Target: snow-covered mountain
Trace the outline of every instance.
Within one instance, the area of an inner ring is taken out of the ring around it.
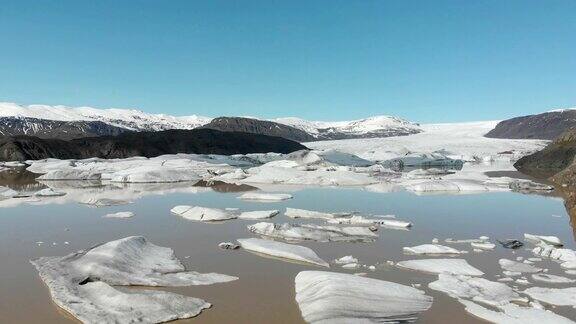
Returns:
[[[40,105],[33,105],[25,106],[13,103],[0,103],[0,117],[19,117],[41,119],[56,121],[99,121],[110,125],[135,131],[155,131],[171,129],[192,129],[203,125],[210,122],[211,118],[193,115],[189,116],[178,117],[161,114],[150,114],[138,110],[126,109],[100,109],[89,107],[76,107]]]
[[[191,129],[203,126],[211,122],[213,118],[194,115],[178,117],[164,114],[152,114],[130,109],[100,109],[88,107],[77,107],[38,105],[30,105],[26,106],[13,103],[0,103],[0,134],[7,135],[29,135],[53,138],[74,138],[88,136],[113,135],[123,131],[158,131],[172,129]],[[377,116],[359,120],[332,122],[309,121],[294,117],[273,119],[265,122],[272,122],[292,127],[309,134],[311,139],[322,140],[329,140],[351,138],[365,138],[399,136],[418,133],[422,131],[419,125],[399,118],[387,116]],[[257,133],[262,129],[270,128],[270,125],[258,125],[259,119],[253,119],[249,128]]]
[[[275,122],[291,126],[305,131],[319,140],[330,140],[350,138],[368,138],[381,137],[400,136],[414,134],[422,132],[421,127],[417,124],[395,117],[389,116],[375,116],[363,119],[350,121],[327,122],[319,121],[309,121],[294,117],[282,118],[273,119]]]

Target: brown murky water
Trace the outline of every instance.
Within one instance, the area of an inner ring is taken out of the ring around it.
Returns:
[[[418,196],[406,192],[377,193],[356,189],[339,189],[317,188],[293,192],[294,199],[278,203],[242,202],[232,188],[220,188],[222,192],[206,191],[145,196],[128,205],[94,208],[74,202],[71,196],[65,202],[52,198],[43,199],[42,203],[0,204],[0,224],[0,323],[73,323],[77,321],[53,304],[48,291],[29,260],[42,256],[62,255],[100,243],[132,235],[145,235],[152,243],[173,248],[177,255],[188,268],[202,272],[216,272],[238,276],[239,280],[218,285],[162,289],[205,299],[214,305],[195,318],[177,323],[303,323],[294,295],[294,278],[298,272],[320,268],[263,257],[241,250],[221,250],[216,246],[219,242],[252,237],[245,227],[254,221],[233,220],[218,224],[192,222],[171,214],[169,210],[175,205],[186,204],[210,207],[238,207],[245,210],[280,209],[291,207],[323,211],[356,211],[369,214],[396,214],[398,218],[412,221],[415,227],[409,231],[381,229],[375,243],[302,243],[316,251],[319,256],[328,261],[351,253],[366,265],[417,258],[402,254],[402,247],[428,243],[434,238],[473,238],[484,235],[496,238],[522,238],[523,233],[557,235],[571,248],[576,248],[573,233],[561,199],[512,193]],[[467,314],[458,302],[444,294],[428,289],[427,285],[436,276],[384,266],[374,272],[367,271],[370,277],[406,284],[421,284],[426,293],[434,297],[433,307],[420,317],[420,323],[479,323],[484,322]],[[493,280],[499,274],[498,259],[533,256],[524,249],[513,251],[498,247],[495,251],[463,255],[468,262],[486,273],[485,278]],[[136,215],[130,219],[104,219],[102,215],[119,211],[133,211]],[[546,261],[537,265],[549,268],[551,274],[562,274],[558,264]],[[575,320],[576,312],[570,308],[558,307],[554,311]],[[274,222],[305,222],[280,215],[270,220]],[[333,265],[331,271],[354,273]],[[453,247],[471,250],[467,244]],[[37,241],[45,242],[38,247]]]

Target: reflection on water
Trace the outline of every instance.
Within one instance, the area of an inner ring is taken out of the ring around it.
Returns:
[[[227,284],[162,289],[205,299],[215,305],[197,318],[177,323],[303,323],[294,297],[294,276],[302,270],[317,270],[321,268],[263,257],[243,250],[220,250],[217,245],[221,242],[254,236],[245,227],[258,221],[230,220],[217,225],[189,221],[169,213],[172,206],[185,204],[219,208],[238,208],[243,211],[278,209],[282,211],[287,207],[332,212],[358,211],[362,215],[396,214],[399,219],[411,221],[415,225],[409,232],[380,228],[377,241],[370,243],[320,242],[305,242],[300,244],[311,248],[323,259],[329,261],[352,254],[363,264],[380,265],[377,271],[368,273],[370,277],[406,284],[421,284],[426,293],[434,297],[434,304],[419,320],[423,323],[481,323],[481,321],[467,314],[455,300],[441,293],[428,289],[426,285],[437,277],[431,275],[398,269],[385,265],[386,260],[398,261],[416,258],[402,254],[402,247],[428,243],[435,237],[442,242],[447,238],[464,239],[488,235],[491,240],[513,238],[523,240],[524,233],[558,236],[570,248],[576,248],[573,230],[561,198],[505,192],[468,195],[447,195],[417,196],[405,191],[381,193],[357,189],[333,188],[312,188],[293,191],[294,199],[271,204],[238,200],[239,191],[252,188],[235,188],[216,183],[209,187],[207,183],[137,184],[120,184],[59,181],[35,185],[46,186],[68,193],[61,197],[25,199],[5,199],[0,204],[0,237],[0,323],[76,323],[50,301],[49,293],[28,260],[43,256],[63,255],[104,242],[132,235],[145,235],[152,243],[173,248],[176,254],[189,269],[205,272],[217,272],[238,276],[239,280]],[[498,247],[495,251],[479,253],[471,252],[462,256],[472,265],[484,271],[487,279],[494,280],[500,273],[498,258],[533,257],[525,248],[514,251]],[[133,204],[91,208],[79,203],[94,198],[128,200]],[[289,218],[281,214],[269,220],[276,223],[319,223],[323,222]],[[103,214],[132,210],[136,215],[129,219],[106,219]],[[563,274],[558,264],[545,260],[537,265],[551,269],[550,274]],[[559,306],[554,312],[575,319],[576,310]],[[356,272],[332,265],[330,271]],[[469,245],[451,245],[456,248],[471,251]],[[570,212],[576,205],[566,203]],[[23,201],[16,204],[7,201]]]

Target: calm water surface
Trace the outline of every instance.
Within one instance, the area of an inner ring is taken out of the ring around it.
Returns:
[[[410,231],[379,229],[379,240],[373,243],[302,243],[316,251],[319,256],[328,261],[351,254],[367,265],[418,258],[402,254],[402,247],[428,243],[434,238],[455,238],[464,239],[487,235],[493,242],[497,238],[523,238],[524,233],[556,235],[570,248],[575,248],[574,232],[560,198],[512,193],[493,193],[469,195],[445,195],[419,196],[406,192],[376,193],[358,189],[313,188],[293,192],[294,199],[278,203],[257,203],[239,201],[237,193],[225,193],[208,190],[196,193],[176,193],[146,196],[129,205],[95,208],[76,203],[35,205],[25,204],[0,209],[0,323],[76,323],[74,319],[52,303],[48,290],[28,260],[39,257],[62,255],[100,243],[133,235],[144,235],[155,244],[173,248],[177,255],[188,268],[202,272],[216,272],[238,276],[238,281],[208,286],[162,289],[202,298],[214,305],[194,319],[177,322],[188,323],[303,323],[294,295],[294,277],[300,271],[320,268],[261,257],[242,250],[224,251],[216,247],[220,242],[252,237],[245,227],[257,221],[231,220],[217,225],[189,221],[169,213],[173,206],[183,204],[222,208],[237,207],[243,210],[283,209],[289,207],[331,212],[356,211],[365,214],[395,214],[400,219],[413,221],[414,227]],[[435,276],[383,266],[367,276],[407,284],[419,283],[434,300],[432,308],[420,316],[421,323],[479,323],[483,322],[467,314],[454,299],[426,288],[428,283],[435,280]],[[495,251],[463,255],[470,264],[484,271],[487,279],[495,280],[494,275],[501,274],[497,260],[502,257],[514,259],[518,256],[531,257],[531,253],[524,249],[513,251],[498,247]],[[119,211],[133,211],[136,215],[130,219],[105,219],[102,215]],[[545,261],[537,265],[549,268],[552,274],[564,274],[556,263]],[[570,308],[556,308],[558,313],[576,320],[576,312]],[[305,222],[280,215],[269,221],[278,222]],[[333,265],[331,271],[354,273]],[[469,244],[453,245],[453,247],[470,250]],[[37,241],[46,242],[39,247]]]

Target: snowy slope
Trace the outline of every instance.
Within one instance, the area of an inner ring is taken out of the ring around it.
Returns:
[[[5,102],[0,104],[0,117],[21,117],[61,121],[99,121],[114,126],[139,131],[156,131],[170,129],[192,129],[203,125],[209,122],[211,118],[193,115],[189,116],[177,117],[161,114],[150,114],[138,110],[118,109],[99,109],[88,107],[76,107],[74,108],[65,106],[33,105],[26,106]]]
[[[325,150],[336,149],[340,151],[357,155],[362,158],[370,160],[386,160],[416,152],[421,153],[429,153],[441,151],[457,158],[469,159],[473,157],[481,158],[497,155],[502,152],[510,151],[510,158],[514,159],[541,149],[549,142],[545,140],[503,139],[488,138],[483,136],[494,127],[499,121],[487,121],[485,122],[451,123],[441,124],[425,124],[421,125],[424,132],[407,136],[388,138],[353,139],[333,141],[324,141],[305,143],[303,144],[312,149]]]
[[[422,131],[421,127],[417,124],[396,117],[388,116],[376,116],[363,119],[350,121],[327,122],[319,121],[309,121],[294,117],[281,118],[273,119],[272,121],[294,127],[305,131],[319,139],[332,139],[355,138],[378,137],[400,136],[418,133]]]

